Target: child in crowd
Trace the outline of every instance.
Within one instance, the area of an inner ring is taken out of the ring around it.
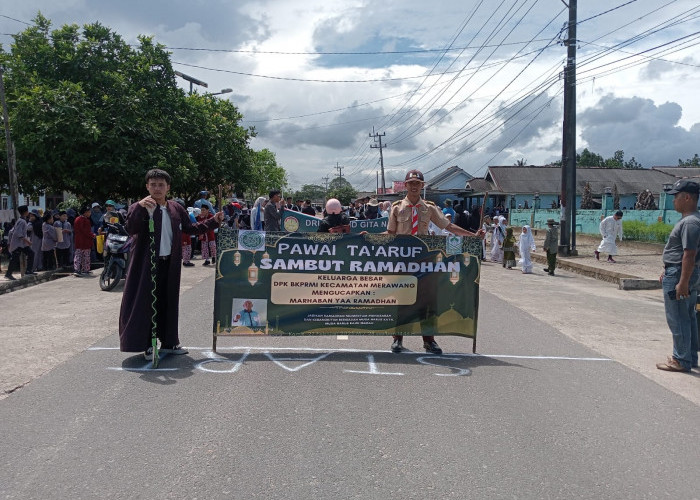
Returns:
[[[195,265],[195,264],[191,262],[192,252],[192,242],[191,235],[187,234],[183,232],[182,235],[182,251],[183,267],[191,267]]]
[[[214,231],[210,230],[199,236],[199,239],[201,243],[201,253],[202,257],[206,261],[202,264],[207,267],[211,263],[209,259],[216,260],[216,236]],[[201,212],[196,218],[198,222],[206,220],[213,217],[206,205],[202,205],[200,208]]]
[[[521,267],[522,273],[527,274],[532,273],[533,266],[530,255],[536,248],[531,228],[529,225],[523,226],[518,245],[519,248],[520,258],[518,262]]]
[[[57,241],[56,250],[57,259],[59,267],[68,267],[70,263],[69,259],[71,243],[71,238],[73,231],[72,225],[68,222],[68,216],[66,211],[60,211],[58,219],[53,224],[56,231],[62,233],[61,241]]]
[[[512,269],[515,265],[515,238],[513,234],[513,228],[509,226],[506,230],[506,235],[503,244],[503,250],[504,254],[503,261],[503,267],[508,269]]]
[[[43,270],[51,270],[55,268],[57,263],[55,251],[57,243],[56,231],[53,225],[54,220],[51,212],[46,212],[43,217],[42,231],[43,235],[41,248],[43,260]]]
[[[494,262],[503,262],[503,245],[506,234],[505,218],[501,216],[494,217],[494,224],[493,233],[491,241],[491,260]]]

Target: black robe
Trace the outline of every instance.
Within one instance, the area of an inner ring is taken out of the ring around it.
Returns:
[[[151,327],[152,305],[151,287],[149,218],[147,210],[135,202],[129,207],[126,224],[126,229],[133,239],[121,306],[119,324],[120,348],[121,352],[144,352],[151,344]],[[196,224],[192,223],[186,210],[176,202],[169,200],[166,206],[172,224],[172,248],[169,263],[169,288],[167,292],[167,299],[169,306],[164,337],[159,340],[164,344],[173,346],[179,344],[178,326],[180,281],[182,265],[182,233],[191,234],[202,234],[220,226],[213,217]],[[159,253],[162,222],[162,209],[156,209],[154,213],[154,222],[156,257]]]

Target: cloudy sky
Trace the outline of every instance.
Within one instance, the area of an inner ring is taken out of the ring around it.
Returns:
[[[545,164],[561,157],[562,73],[567,51],[562,42],[569,12],[561,0],[386,0],[379,2],[364,0],[120,0],[23,0],[0,5],[0,44],[9,45],[12,33],[23,30],[39,10],[56,25],[99,21],[133,43],[139,34],[148,34],[171,49],[175,69],[208,82],[210,93],[229,87],[234,91],[226,96],[244,113],[244,124],[258,130],[251,146],[271,149],[288,172],[291,187],[322,183],[341,172],[358,190],[374,190],[380,170],[378,139],[369,138],[372,131],[382,135],[386,185],[402,178],[408,168],[419,168],[429,177],[454,164],[474,175],[482,177],[488,165],[510,165],[522,158],[530,164]],[[696,0],[588,0],[579,2],[577,34],[578,46],[578,152],[585,147],[608,158],[619,148],[646,167],[675,164],[700,152],[700,6]]]

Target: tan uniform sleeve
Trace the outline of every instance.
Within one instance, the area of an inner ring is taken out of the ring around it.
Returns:
[[[391,231],[395,233],[397,232],[397,216],[399,208],[398,204],[391,207],[387,228],[387,231]]]

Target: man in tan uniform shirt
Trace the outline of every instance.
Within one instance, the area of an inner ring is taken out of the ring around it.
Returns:
[[[477,235],[451,223],[434,203],[421,198],[421,191],[425,183],[423,175],[419,170],[409,170],[405,177],[405,185],[408,193],[403,200],[395,202],[391,208],[387,230],[388,234],[409,234],[424,235],[428,234],[428,226],[430,221],[441,229],[445,229],[453,234],[463,236],[477,236]],[[436,342],[434,336],[423,336],[425,351],[434,354],[442,354],[442,350]],[[403,336],[395,334],[391,348],[392,352],[397,353],[403,351]]]

